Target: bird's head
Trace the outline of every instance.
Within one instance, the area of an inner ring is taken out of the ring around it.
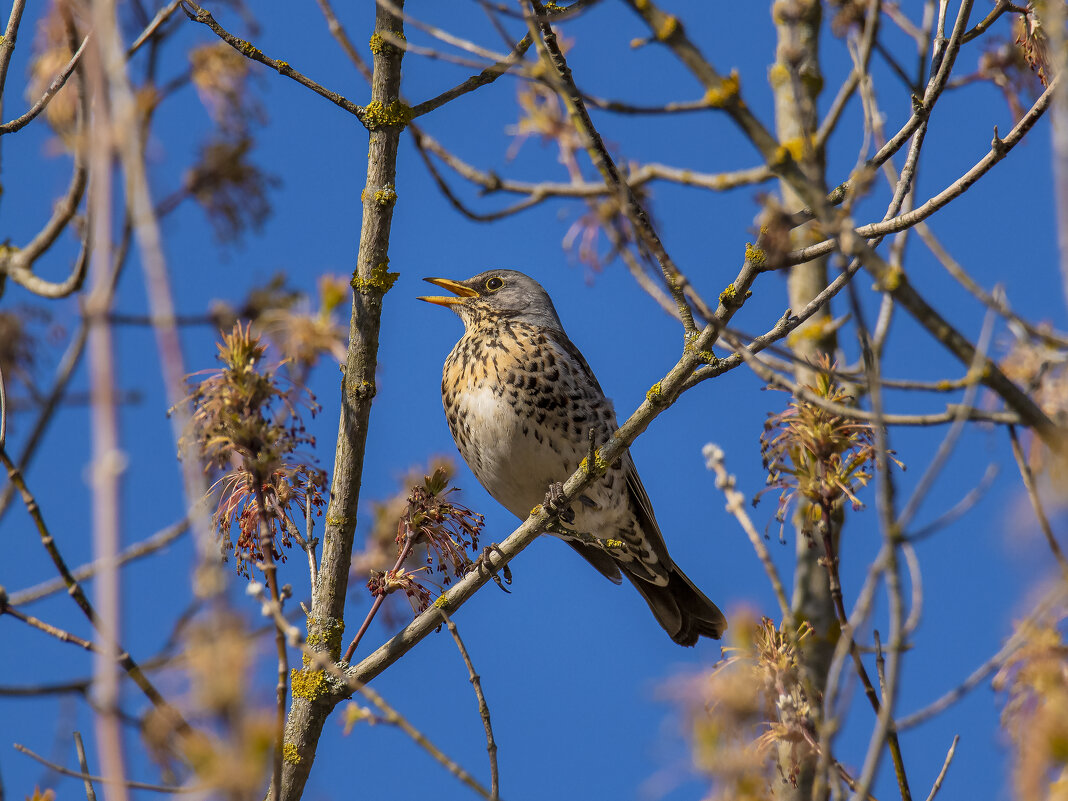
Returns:
[[[468,330],[483,325],[492,325],[501,320],[516,321],[539,327],[562,331],[561,323],[549,295],[538,282],[520,272],[509,270],[491,270],[462,281],[439,278],[428,278],[424,280],[451,292],[456,296],[442,296],[420,297],[424,301],[449,308],[460,316]]]

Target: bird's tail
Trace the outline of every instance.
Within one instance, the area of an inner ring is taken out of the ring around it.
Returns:
[[[677,566],[673,566],[668,583],[663,586],[653,584],[625,570],[623,572],[644,598],[659,623],[676,643],[685,646],[694,646],[700,636],[719,639],[727,627],[727,620],[717,606],[705,596]]]

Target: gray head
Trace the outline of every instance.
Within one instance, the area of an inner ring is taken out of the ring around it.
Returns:
[[[490,270],[463,281],[427,277],[426,281],[454,293],[456,297],[420,297],[419,299],[450,308],[460,316],[468,330],[481,325],[494,325],[499,320],[510,320],[559,331],[563,330],[556,311],[548,294],[539,283],[522,273],[512,270]]]

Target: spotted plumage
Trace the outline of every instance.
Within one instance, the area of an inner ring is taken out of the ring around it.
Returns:
[[[587,453],[589,430],[594,429],[596,442],[604,443],[617,429],[614,411],[582,355],[567,337],[547,293],[536,281],[516,271],[494,270],[463,281],[426,279],[458,295],[422,299],[452,308],[465,323],[465,333],[448,356],[443,369],[442,397],[448,423],[461,455],[489,494],[522,520],[544,499],[549,486],[570,477]],[[700,635],[718,638],[727,625],[722,613],[684,575],[669,557],[648,497],[628,453],[609,466],[604,478],[588,487],[573,506],[572,529],[605,540],[621,540],[622,547],[605,548],[572,538],[567,541],[606,577],[618,584],[624,575],[641,592],[659,622],[677,643],[692,646]]]

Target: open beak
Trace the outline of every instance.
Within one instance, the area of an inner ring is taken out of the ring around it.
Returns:
[[[448,307],[461,303],[464,298],[477,297],[478,293],[466,286],[456,281],[442,278],[423,278],[427,282],[433,284],[454,293],[457,297],[441,296],[421,296],[416,298],[430,303]]]

